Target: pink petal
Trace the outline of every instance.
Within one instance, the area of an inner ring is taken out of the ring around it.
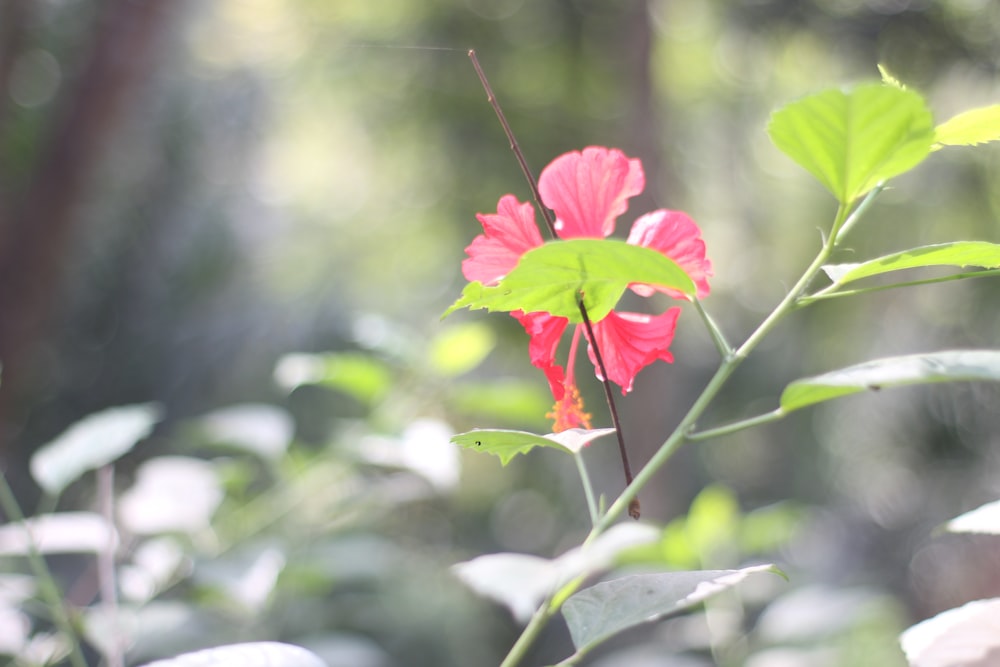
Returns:
[[[510,313],[518,320],[530,336],[529,347],[529,357],[533,365],[543,370],[549,383],[553,396],[557,401],[562,399],[565,393],[565,373],[563,368],[555,363],[555,356],[562,335],[568,323],[567,318],[557,317],[543,312],[525,313],[521,311],[514,311]]]
[[[645,184],[644,172],[640,160],[627,158],[620,150],[601,147],[589,147],[580,152],[570,152],[556,158],[542,172],[538,184],[542,202],[556,213],[556,234],[565,239],[581,237],[600,238],[609,236],[614,230],[616,218],[627,210],[627,199],[642,192]]]
[[[512,195],[506,195],[499,200],[496,214],[478,214],[477,218],[483,226],[484,234],[477,236],[465,250],[469,256],[462,264],[463,273],[467,280],[480,282],[486,285],[495,284],[514,268],[520,258],[527,250],[542,245],[543,241],[535,222],[534,207],[529,203],[521,203]]]
[[[674,359],[669,350],[681,308],[674,307],[657,316],[634,313],[618,313],[613,311],[604,319],[593,324],[594,335],[610,380],[622,387],[623,395],[632,390],[635,377],[640,370],[658,359],[671,363]],[[598,368],[592,346],[588,346],[588,353],[599,379],[603,379]]]
[[[708,295],[710,291],[708,280],[713,274],[711,263],[706,257],[706,251],[699,227],[688,215],[682,212],[661,209],[644,215],[635,221],[627,240],[631,244],[647,247],[659,251],[676,262],[691,278],[695,282],[697,298],[702,298]],[[688,298],[683,294],[675,290],[647,285],[638,284],[630,286],[640,296],[650,296],[657,290],[676,298]]]

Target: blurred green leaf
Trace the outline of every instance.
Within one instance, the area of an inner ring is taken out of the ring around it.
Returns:
[[[447,400],[454,409],[467,414],[512,422],[522,425],[545,424],[544,416],[552,401],[551,393],[535,382],[511,379],[504,379],[485,383],[464,382],[454,385],[455,390],[450,393]]]
[[[570,597],[562,608],[574,645],[578,652],[586,651],[616,634],[628,629],[694,606],[708,598],[736,586],[752,575],[765,572],[781,574],[774,565],[759,565],[736,570],[716,570],[633,575],[597,584]]]
[[[461,308],[484,309],[492,311],[546,312],[578,323],[582,321],[577,298],[581,293],[591,321],[600,321],[614,308],[625,289],[632,283],[642,283],[675,289],[687,294],[694,294],[694,283],[677,264],[658,251],[611,239],[572,239],[546,243],[525,253],[513,270],[495,286],[487,287],[476,281],[467,285],[462,296],[445,312],[444,317]]]
[[[278,384],[289,390],[303,384],[314,384],[341,391],[366,404],[373,404],[386,393],[391,385],[393,377],[390,368],[383,362],[369,355],[355,352],[312,354],[297,353],[286,355],[279,360],[274,375]]]
[[[912,169],[928,155],[935,137],[932,115],[921,96],[913,91],[878,83],[861,85],[847,91],[836,89],[827,90],[796,101],[775,112],[768,126],[768,133],[776,146],[817,178],[842,204],[847,205],[883,181]]]
[[[71,426],[54,440],[38,449],[31,458],[30,469],[35,480],[48,494],[57,494],[87,471],[101,467],[114,461],[132,449],[136,443],[149,435],[155,423],[161,419],[162,409],[154,404],[139,404],[112,408],[90,415]]]
[[[753,555],[771,552],[787,544],[802,521],[803,513],[802,509],[789,502],[781,502],[757,509],[745,514],[741,523],[739,533],[740,548],[743,555]]]
[[[470,322],[449,327],[436,336],[431,342],[429,352],[429,361],[433,370],[446,377],[458,376],[474,369],[485,359],[495,346],[496,340],[493,330],[481,322]]]
[[[938,146],[968,146],[1000,140],[1000,104],[968,110],[961,113],[944,122],[935,129],[934,141]]]
[[[962,381],[1000,381],[1000,351],[982,350],[953,350],[878,359],[820,375],[795,381],[789,384],[782,393],[780,401],[781,409],[788,412],[829,400],[867,390],[877,391],[883,388],[905,385]]]
[[[741,516],[739,505],[732,491],[723,485],[713,484],[704,488],[693,500],[687,516],[686,527],[689,540],[704,565],[719,565],[713,561],[713,555],[720,550],[731,550],[732,543],[738,533]]]
[[[548,447],[571,453],[577,453],[594,439],[614,432],[613,427],[603,429],[568,429],[562,432],[542,436],[523,431],[494,429],[479,429],[453,436],[450,441],[466,448],[493,454],[499,457],[503,465],[507,465],[516,455],[526,453],[536,447]]]
[[[841,285],[864,278],[899,270],[931,266],[948,266],[961,267],[974,266],[992,269],[1000,267],[1000,244],[985,242],[953,242],[919,247],[887,255],[860,263],[850,263],[824,266],[823,269],[833,282]]]

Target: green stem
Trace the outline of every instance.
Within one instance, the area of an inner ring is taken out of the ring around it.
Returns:
[[[693,431],[686,434],[686,439],[692,441],[701,441],[706,440],[740,431],[748,428],[768,423],[782,419],[787,414],[783,409],[779,408],[773,411],[718,427],[699,431]]]
[[[598,508],[596,503],[591,481],[581,452],[576,452],[574,456],[582,484],[590,516],[592,526],[596,524],[599,518]]]
[[[516,642],[500,665],[500,667],[514,667],[520,663],[549,620],[559,609],[550,607],[552,596],[548,596],[541,604]]]
[[[40,592],[52,615],[55,625],[70,643],[70,661],[73,667],[87,667],[86,661],[68,614],[63,604],[62,596],[54,579],[37,547],[34,536],[7,481],[5,474],[0,474],[0,507],[9,518],[21,524],[28,536],[28,560],[37,580]]]

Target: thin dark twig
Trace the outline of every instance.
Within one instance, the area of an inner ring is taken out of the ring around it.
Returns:
[[[589,342],[594,352],[595,359],[601,374],[602,381],[614,428],[615,428],[627,486],[632,484],[633,477],[626,449],[619,417],[613,397],[613,393],[610,381],[604,362],[595,338],[590,320],[582,299],[582,295],[578,295],[578,304]],[[628,513],[634,519],[639,519],[641,512],[640,504],[638,498],[633,498],[629,505]]]
[[[493,91],[479,62],[474,49],[469,49],[468,55],[475,69],[487,96],[488,101],[494,110],[507,137],[511,148],[528,183],[535,201],[542,214],[552,238],[556,238],[556,231],[554,218],[548,208],[543,205],[536,181],[516,140],[512,130],[504,115]]]
[[[469,49],[468,55],[487,95],[487,99],[497,116],[531,191],[535,202],[541,212],[552,239],[557,238],[555,223],[552,213],[542,202],[536,179],[529,167],[521,149],[479,62],[474,49]],[[628,459],[619,418],[610,383],[592,328],[583,300],[578,297],[578,304],[584,323],[590,345],[594,352],[603,381],[604,390],[610,413],[617,437],[627,485],[632,484],[633,476]],[[629,503],[629,515],[637,520],[640,515],[640,503],[636,497]]]

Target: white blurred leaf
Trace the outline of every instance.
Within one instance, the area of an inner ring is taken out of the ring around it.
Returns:
[[[574,453],[578,453],[595,439],[615,432],[615,428],[586,429],[576,428],[572,428],[556,433],[551,433],[544,436],[546,438],[555,441]]]
[[[23,522],[10,523],[0,526],[0,555],[27,555],[32,538],[38,551],[43,554],[87,552],[100,552],[117,545],[117,536],[112,526],[99,514],[87,512],[65,512],[38,516]]]
[[[764,572],[777,573],[774,565],[759,565],[736,570],[701,571],[632,575],[600,583],[577,593],[567,599],[562,610],[568,626],[574,646],[581,652],[624,630],[693,606],[716,594],[736,586],[750,576]]]
[[[213,514],[223,498],[223,493],[213,465],[206,461],[188,457],[166,456],[148,460],[139,467],[134,485],[120,496],[118,507],[119,518],[123,526],[133,533],[143,535],[171,532],[191,533],[208,527]]]
[[[241,404],[217,410],[202,417],[200,421],[201,426],[208,438],[215,442],[246,450],[268,460],[278,459],[284,454],[293,436],[294,426],[292,419],[286,411],[275,406],[264,404]]]
[[[48,493],[57,494],[84,473],[112,462],[132,449],[138,441],[149,435],[153,426],[161,417],[161,408],[153,403],[112,408],[90,415],[71,426],[54,440],[37,450],[30,460],[30,470],[37,483]]]
[[[438,492],[446,492],[454,489],[458,482],[460,474],[460,460],[458,448],[449,440],[455,431],[446,423],[435,419],[424,418],[415,420],[406,427],[400,439],[375,436],[364,437],[358,444],[358,454],[366,461],[379,465],[406,468],[426,479]]]
[[[618,554],[635,546],[657,542],[660,531],[646,524],[617,524],[586,547],[575,548],[552,560],[524,554],[508,553],[488,554],[453,566],[452,570],[464,583],[478,593],[506,606],[519,622],[527,621],[544,598],[568,582],[580,576],[589,576],[613,567]]]
[[[1000,663],[1000,597],[970,602],[960,607],[946,611],[911,627],[901,634],[900,643],[911,667],[994,667]]]
[[[119,571],[119,586],[124,599],[132,602],[143,603],[149,601],[177,576],[188,563],[183,550],[177,541],[170,537],[157,537],[142,542],[135,550],[129,562],[122,565]]]
[[[949,521],[945,526],[946,530],[954,532],[992,534],[996,535],[1000,534],[1000,499],[960,515]]]
[[[313,653],[301,647],[277,642],[250,642],[252,643],[235,644],[184,654],[171,659],[149,663],[144,667],[326,667],[325,663]]]

